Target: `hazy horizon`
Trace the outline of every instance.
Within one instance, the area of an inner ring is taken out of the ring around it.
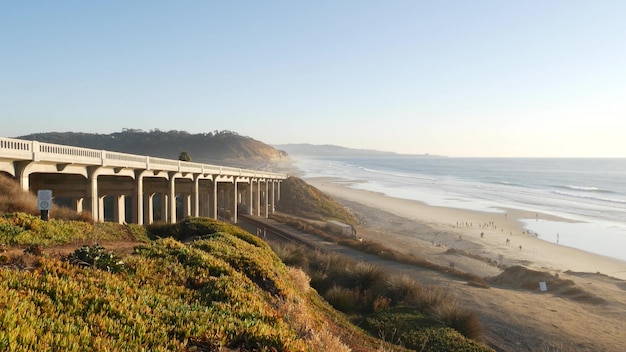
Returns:
[[[455,157],[626,157],[626,143],[621,136],[626,129],[626,46],[622,44],[626,34],[626,2],[606,1],[446,2],[400,1],[384,2],[360,1],[297,3],[283,1],[226,3],[202,2],[173,3],[148,1],[95,3],[34,1],[0,3],[0,25],[3,50],[0,62],[5,69],[0,77],[0,136],[8,137],[47,132],[75,132],[110,133],[128,129],[184,130],[192,134],[227,129],[272,145],[295,143],[325,144],[406,154],[428,154]]]

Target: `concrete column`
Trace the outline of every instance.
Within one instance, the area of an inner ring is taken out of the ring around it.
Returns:
[[[277,181],[277,192],[276,194],[277,198],[277,202],[279,203],[281,199],[281,181]]]
[[[248,215],[253,215],[254,195],[254,181],[251,179],[250,178],[249,185],[249,201],[248,199],[249,206]]]
[[[175,173],[171,172],[170,174],[169,191],[169,223],[173,223],[172,224],[177,222],[176,215],[176,192]]]
[[[215,180],[213,182],[213,212],[212,217],[213,219],[217,219],[218,217],[218,182],[219,181]]]
[[[31,161],[16,161],[14,163],[15,175],[20,184],[22,191],[30,191],[29,178],[30,172],[27,167],[31,164]]]
[[[76,198],[73,198],[73,202],[75,211],[79,213],[83,211],[83,204],[84,198],[80,197]]]
[[[231,208],[233,211],[232,219],[233,223],[237,223],[237,213],[239,198],[238,188],[237,181],[237,177],[233,177],[233,191],[234,189],[233,196],[233,203]]]
[[[188,194],[183,194],[181,195],[183,202],[183,215],[186,219],[186,217],[190,217],[192,213],[192,195]]]
[[[267,179],[265,182],[265,202],[264,200],[265,215],[264,213],[265,218],[268,218],[269,214],[269,193],[268,195],[269,189],[269,184]]]
[[[114,222],[121,224],[125,222],[125,195],[115,195],[114,210]]]
[[[255,203],[256,212],[256,216],[261,216],[261,181],[259,178],[257,181],[257,189]]]
[[[275,182],[273,179],[271,182],[270,202],[270,214],[273,214],[275,210]]]
[[[143,226],[144,220],[144,206],[143,201],[144,203],[143,184],[143,174],[142,176],[143,171],[136,171],[135,173],[136,177],[136,181],[135,186],[133,192],[133,217],[132,222]]]
[[[98,185],[97,181],[98,173],[98,167],[88,167],[88,173],[89,187],[87,191],[88,206],[88,210],[91,211],[93,218],[95,222],[102,221],[104,220],[102,215],[100,218],[100,198],[98,194]]]
[[[200,216],[200,198],[199,183],[199,179],[200,175],[195,175],[194,177],[194,181],[192,195],[192,212],[191,214],[196,217]]]
[[[151,193],[146,195],[145,207],[144,212],[144,224],[152,224],[154,221],[154,193]]]
[[[104,196],[99,196],[97,199],[97,207],[96,205],[97,213],[97,217],[98,221],[103,222],[105,221],[105,213],[104,200]]]
[[[170,211],[168,199],[169,197],[166,192],[162,192],[164,193],[161,193],[161,217],[160,221],[164,222],[165,223],[168,221],[169,217],[169,209]]]

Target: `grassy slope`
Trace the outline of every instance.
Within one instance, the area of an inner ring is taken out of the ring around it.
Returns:
[[[450,350],[459,351],[484,351],[489,349],[465,336],[481,341],[483,329],[476,313],[466,307],[459,306],[445,291],[435,287],[422,287],[409,278],[395,276],[371,265],[335,256],[330,256],[294,248],[278,246],[274,248],[285,263],[302,268],[312,279],[312,286],[336,308],[351,315],[354,323],[366,328],[371,334],[393,340],[413,349],[428,351]],[[343,238],[330,235],[326,228],[315,221],[307,221],[303,219],[339,219],[347,223],[356,224],[356,219],[350,211],[302,180],[290,177],[282,188],[280,209],[283,214],[274,214],[273,218],[305,232],[315,234],[325,239],[391,260],[428,268],[467,279],[469,283],[482,287],[488,287],[487,283],[481,278],[431,263],[416,257],[404,255],[375,242]]]
[[[278,206],[278,210],[285,213],[306,218],[318,220],[338,220],[348,224],[354,225],[358,222],[355,216],[350,211],[330,197],[313,187],[309,185],[304,181],[296,177],[291,176],[281,183],[281,198]]]
[[[16,212],[0,216],[0,247],[30,246],[25,251],[33,254],[13,255],[0,254],[0,297],[6,297],[0,304],[0,350],[159,350],[191,350],[216,351],[226,347],[240,350],[331,351],[348,350],[345,343],[354,351],[387,351],[404,350],[366,335],[340,313],[332,309],[309,285],[309,277],[300,270],[286,267],[264,242],[237,227],[208,219],[192,218],[175,225],[140,226],[56,220],[45,222],[34,216]],[[483,347],[465,339],[455,331],[430,322],[419,335],[411,324],[401,324],[399,320],[422,319],[412,312],[379,310],[364,322],[373,331],[398,331],[394,338],[409,346],[422,346],[421,350],[484,351]],[[90,242],[96,240],[121,241],[143,244],[120,264],[122,269],[114,273],[88,266],[77,266],[65,258],[42,255],[38,247],[47,247],[67,243]],[[7,209],[19,210],[7,200],[21,197],[0,198]],[[321,208],[333,213],[338,209],[330,202]],[[186,244],[179,240],[191,237],[197,240]],[[349,218],[335,217],[348,223]],[[32,202],[26,197],[25,205]]]
[[[0,272],[0,297],[5,297],[0,304],[0,350],[114,350],[187,350],[194,347],[207,351],[216,351],[223,347],[242,350],[313,351],[339,351],[347,349],[336,335],[352,338],[353,350],[375,351],[382,343],[365,335],[329,306],[308,285],[308,277],[298,270],[286,267],[264,242],[236,227],[209,219],[193,218],[176,225],[156,226],[157,232],[169,230],[175,237],[202,236],[187,244],[171,238],[146,241],[148,233],[139,230],[134,233],[135,239],[147,242],[125,259],[122,272],[114,273],[89,267],[80,267],[58,257],[23,255],[19,258],[0,256],[3,263]],[[61,227],[76,235],[64,239],[71,242],[81,237],[87,225],[60,221],[44,225],[38,218],[22,214],[5,214],[3,220],[5,224],[26,218],[30,220],[29,238],[37,238],[36,229]],[[126,226],[107,224],[107,238],[132,240]],[[6,227],[0,227],[1,241],[6,244],[21,235],[7,236]],[[31,265],[19,265],[28,260]]]

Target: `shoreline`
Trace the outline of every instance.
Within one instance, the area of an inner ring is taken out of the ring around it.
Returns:
[[[492,212],[428,205],[420,201],[391,197],[378,192],[351,188],[352,184],[360,182],[330,177],[305,178],[308,183],[335,198],[350,202],[356,207],[360,205],[371,209],[360,208],[355,212],[363,218],[382,216],[382,212],[395,215],[394,219],[386,231],[382,229],[371,231],[360,229],[360,237],[375,241],[382,241],[407,253],[419,254],[444,264],[457,265],[460,270],[466,271],[485,276],[493,276],[499,273],[497,267],[468,260],[462,256],[442,256],[451,248],[489,261],[500,262],[505,265],[523,265],[534,269],[561,272],[569,270],[577,272],[600,273],[620,279],[626,280],[626,261],[613,258],[558,244],[542,239],[532,232],[525,230],[523,220],[529,220],[573,223],[578,221],[549,214],[505,207],[494,208],[503,212]],[[377,214],[370,209],[378,210],[381,214]]]

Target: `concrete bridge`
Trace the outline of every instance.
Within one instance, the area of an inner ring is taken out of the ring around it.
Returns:
[[[144,224],[149,224],[155,221],[175,223],[178,218],[190,216],[203,216],[222,219],[237,223],[237,212],[266,217],[274,211],[275,204],[280,198],[280,182],[288,176],[283,174],[198,163],[62,145],[0,137],[0,173],[7,174],[19,181],[22,188],[35,193],[42,189],[52,190],[55,203],[69,205],[78,211],[89,210],[95,221],[111,221]]]

